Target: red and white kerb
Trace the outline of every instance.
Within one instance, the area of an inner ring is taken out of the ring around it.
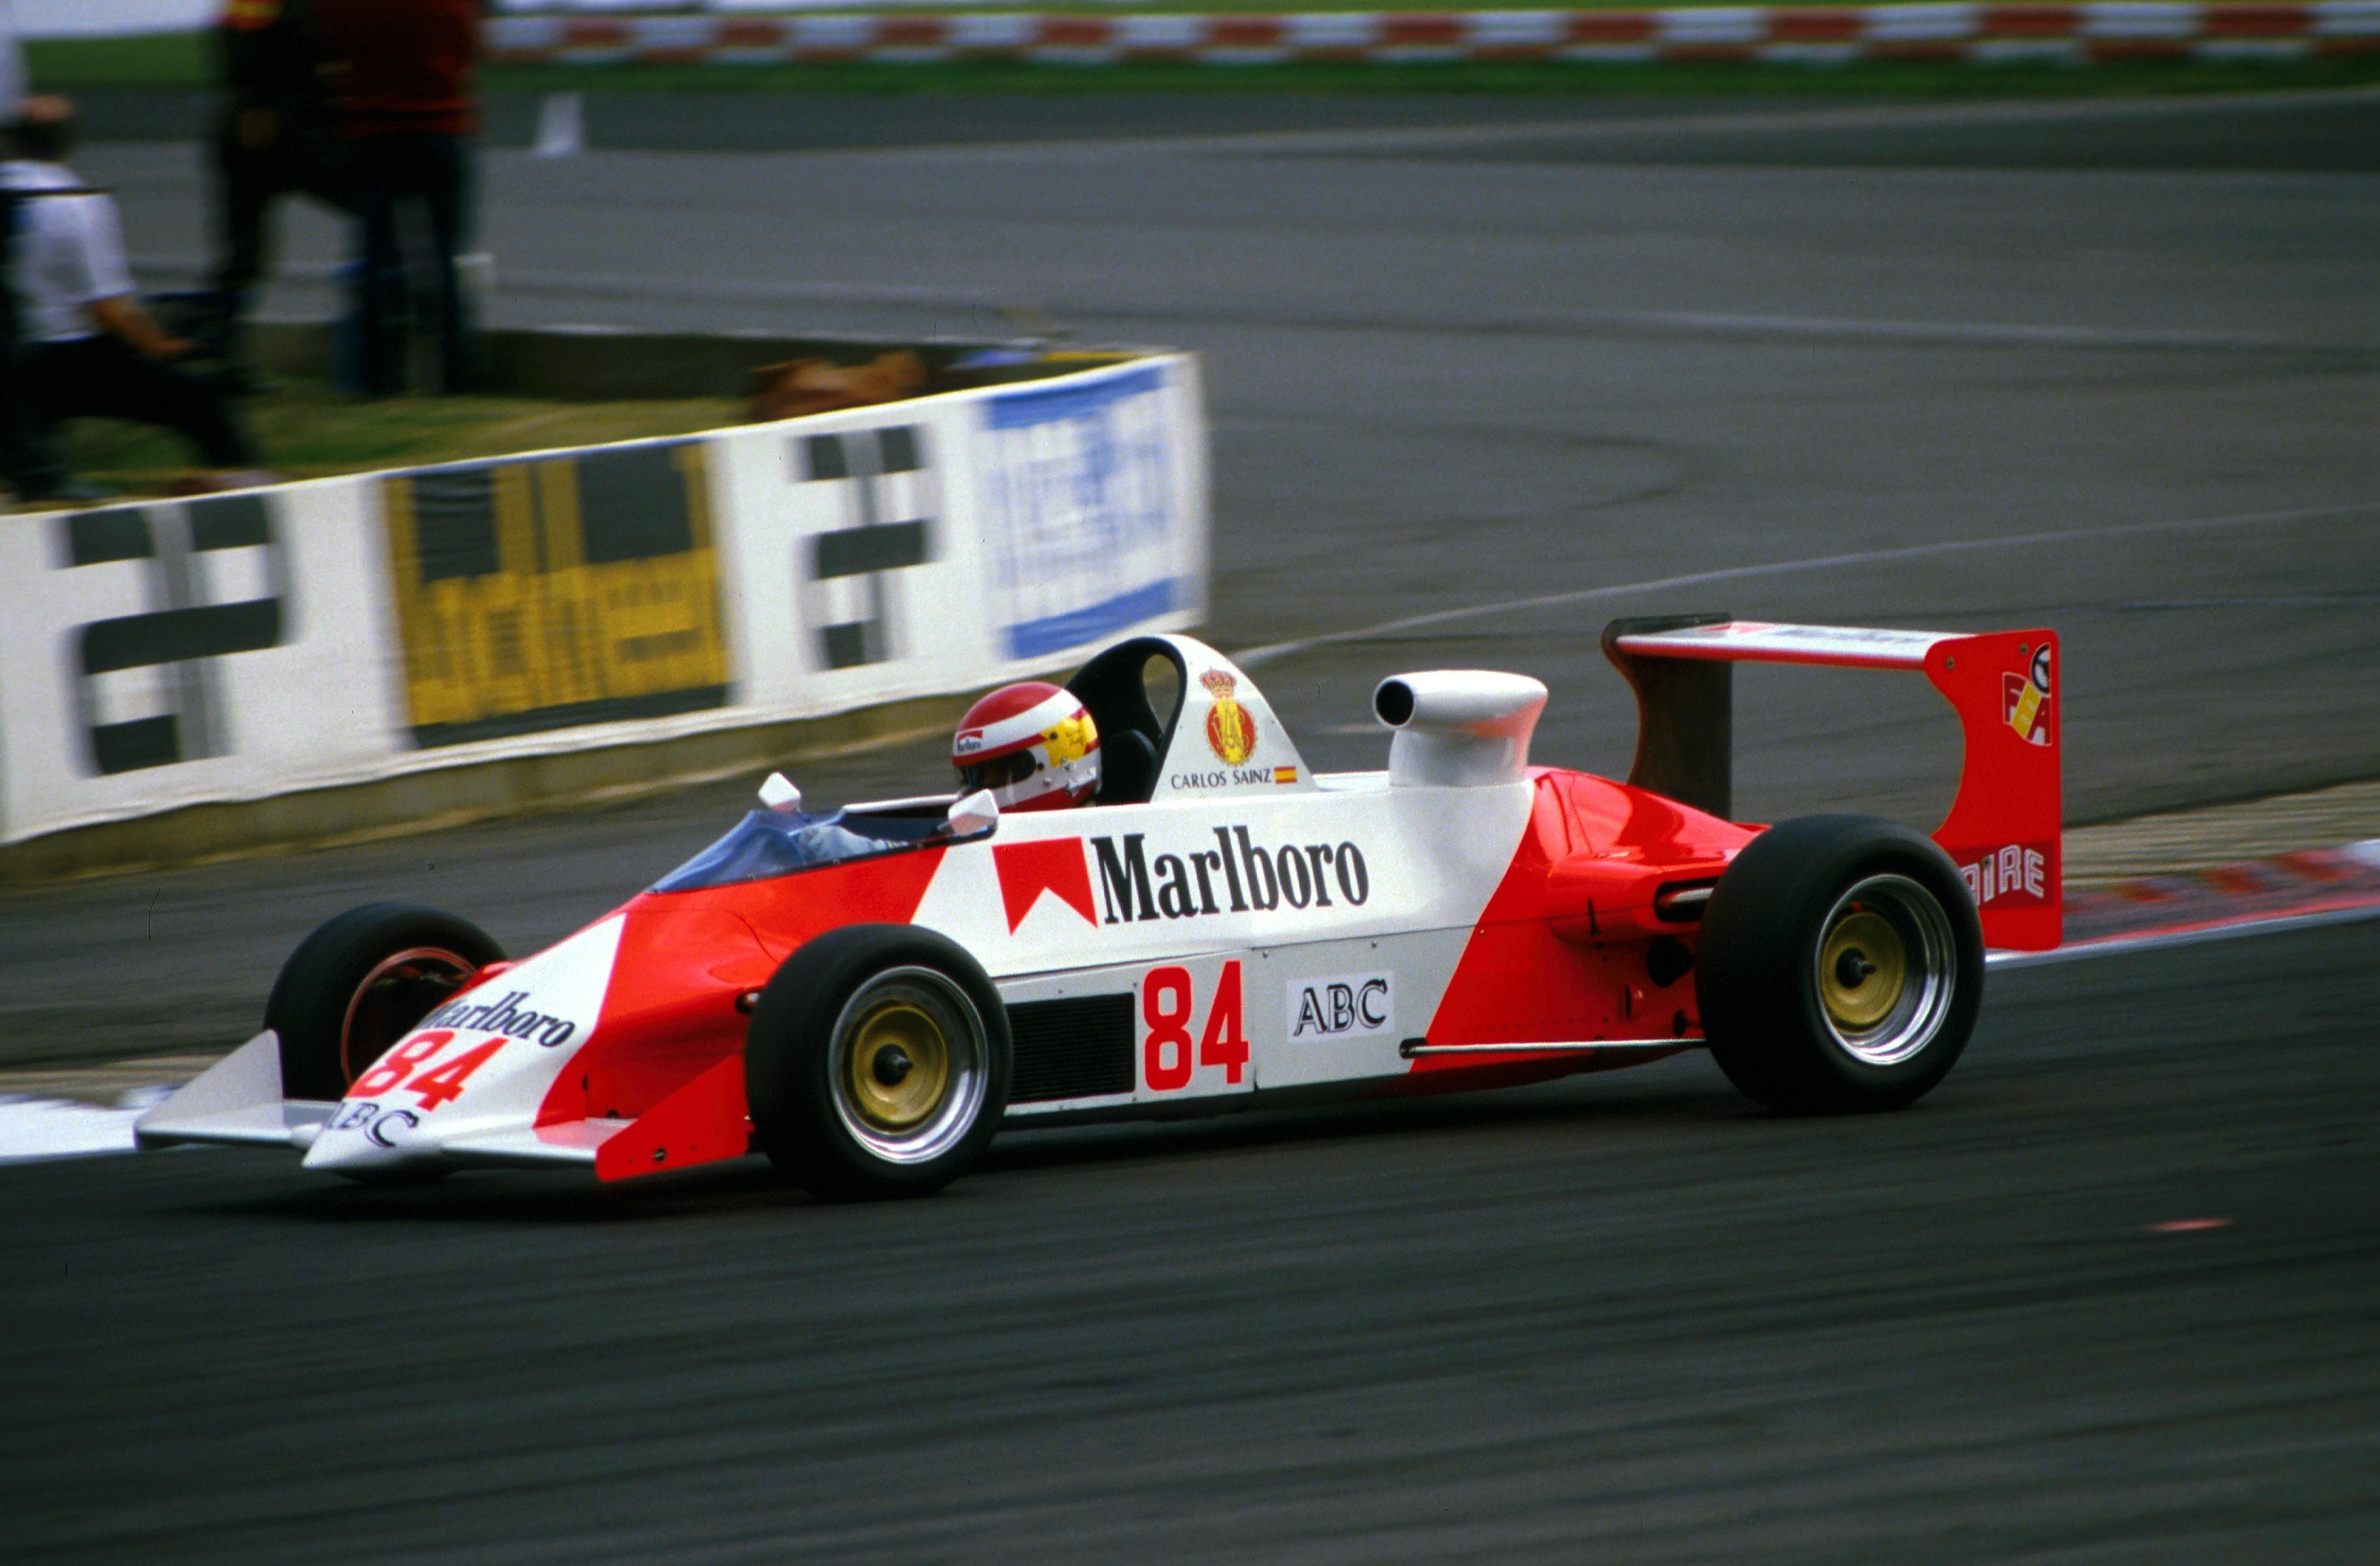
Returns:
[[[1087,802],[1096,791],[1099,776],[1099,739],[1091,715],[1074,694],[1042,681],[1011,684],[979,699],[964,716],[953,740],[952,761],[958,771],[962,794],[989,789],[1002,810],[1061,808]]]

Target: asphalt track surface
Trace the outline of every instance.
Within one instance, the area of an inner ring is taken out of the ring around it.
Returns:
[[[942,1198],[892,1209],[816,1208],[747,1166],[609,1192],[547,1176],[475,1175],[411,1194],[312,1184],[277,1157],[204,1153],[0,1168],[0,1375],[23,1412],[0,1433],[0,1554],[33,1559],[665,1560],[1271,1559],[2367,1560],[2380,1526],[2380,1215],[2374,1070],[2380,936],[2369,923],[1998,974],[1969,1059],[1910,1113],[1813,1123],[1753,1111],[1700,1060],[1470,1100],[1018,1137]],[[505,319],[984,333],[1018,312],[1203,354],[1216,432],[1216,641],[1246,650],[1316,765],[1378,764],[1363,694],[1393,669],[1473,662],[1528,669],[1554,686],[1540,759],[1624,769],[1631,715],[1593,640],[1607,615],[1690,608],[1883,624],[2056,625],[2065,636],[2070,817],[2099,819],[2380,773],[2380,183],[2338,149],[2370,131],[2366,98],[2301,105],[2130,105],[2107,113],[1755,104],[1626,127],[1585,106],[1569,127],[1380,106],[1367,123],[949,138],[855,150],[491,158],[486,222]],[[740,783],[601,811],[9,896],[0,903],[0,1047],[19,1062],[223,1045],[250,1027],[279,953],[330,911],[387,894],[453,905],[521,950],[580,923],[692,850],[731,818]],[[1923,819],[1948,794],[1950,725],[1883,677],[1783,675],[1743,683],[1739,807],[1755,819],[1840,806]],[[136,251],[197,253],[187,149],[115,144],[85,162],[123,194]],[[910,787],[937,764],[924,744],[794,769],[823,798]],[[328,233],[296,224],[298,259],[329,259]],[[2202,151],[2262,137],[2253,169]]]
[[[2380,1441],[2373,1283],[2380,1257],[2380,1120],[2371,1090],[2373,926],[2003,977],[1969,1059],[1917,1112],[1835,1122],[1779,1121],[1752,1111],[1699,1059],[1554,1088],[1371,1111],[1019,1137],[941,1198],[892,1208],[813,1208],[746,1166],[611,1193],[549,1177],[475,1176],[413,1192],[324,1187],[271,1154],[200,1153],[0,1170],[10,1317],[0,1367],[20,1413],[0,1428],[14,1557],[84,1560],[2369,1560]]]

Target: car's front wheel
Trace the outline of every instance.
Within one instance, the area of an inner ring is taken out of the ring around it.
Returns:
[[[1841,1113],[1904,1107],[1939,1084],[1966,1045],[1980,1002],[1984,968],[1982,937],[1975,907],[1949,856],[1916,832],[1868,818],[1823,815],[1781,822],[1750,843],[1721,877],[1703,920],[1696,963],[1698,1000],[1712,1055],[1732,1083],[1761,1104],[1792,1113]]]
[[[436,1006],[466,986],[478,972],[504,956],[494,940],[468,921],[431,907],[377,903],[337,915],[312,932],[287,958],[268,1000],[263,1026],[278,1034],[284,1096],[296,1099],[338,1100],[356,1079]]]
[[[978,1163],[1005,1109],[1010,1072],[1010,1039],[1003,1005],[981,966],[948,939],[912,927],[870,925],[830,930],[795,951],[763,990],[747,1030],[745,1062],[747,1095],[757,1140],[774,1164],[806,1190],[829,1200],[861,1200],[929,1195]]]

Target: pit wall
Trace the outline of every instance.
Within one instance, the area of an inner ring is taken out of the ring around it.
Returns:
[[[941,722],[962,693],[1058,667],[1125,633],[1192,626],[1203,616],[1208,569],[1207,448],[1197,364],[1191,355],[1158,354],[1042,380],[683,437],[296,483],[228,495],[0,519],[0,876],[18,880],[348,835],[715,774]]]
[[[1721,6],[1635,9],[1330,12],[1236,15],[932,14],[897,8],[880,15],[767,15],[807,7],[764,0],[707,0],[698,6],[661,7],[617,0],[501,0],[487,36],[492,59],[516,64],[930,62],[955,59],[1006,59],[1093,67],[1128,61],[1188,61],[1222,66],[1326,61],[1379,62],[1563,60],[1607,63],[1742,60],[1819,66],[1873,60],[2075,63],[2183,57],[2205,60],[2292,60],[2380,50],[2380,0],[2316,0],[2304,4],[2174,0],[2097,0],[2094,3],[1905,4],[1863,6]],[[668,15],[622,15],[638,9],[670,10]]]

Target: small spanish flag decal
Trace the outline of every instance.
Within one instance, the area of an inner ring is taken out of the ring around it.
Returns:
[[[1294,784],[1297,781],[1297,769],[1293,766],[1281,766],[1274,769],[1274,781],[1276,784]]]

